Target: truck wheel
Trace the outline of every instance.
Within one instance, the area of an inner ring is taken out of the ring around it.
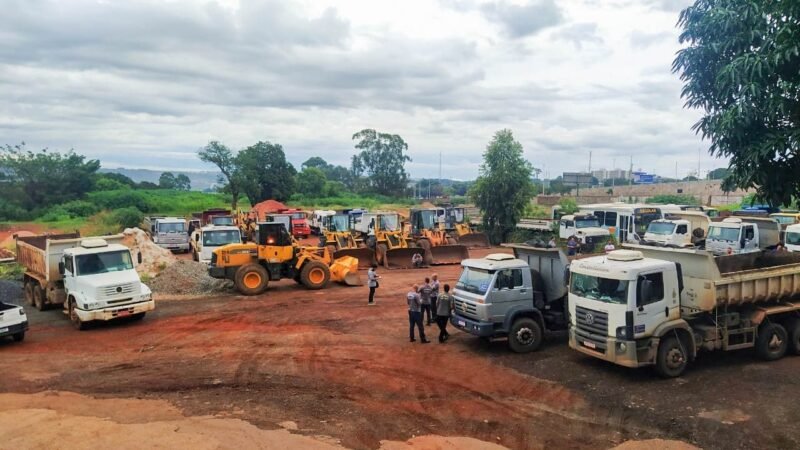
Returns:
[[[330,279],[330,271],[328,266],[321,262],[317,261],[309,261],[302,267],[300,276],[302,284],[309,289],[315,290],[323,288],[327,285]]]
[[[47,307],[44,296],[44,292],[42,288],[38,284],[33,287],[33,298],[34,306],[40,311],[44,311]]]
[[[266,269],[262,265],[252,263],[242,266],[237,270],[234,278],[235,286],[238,291],[244,295],[257,295],[264,292],[268,288],[269,275]]]
[[[680,376],[685,370],[688,364],[688,356],[686,346],[674,335],[669,335],[662,339],[659,346],[657,356],[655,367],[656,372],[662,377],[667,378],[674,378]]]
[[[72,298],[69,302],[69,318],[74,328],[78,330],[85,330],[89,324],[87,322],[83,322],[78,315],[75,306],[75,302]]]
[[[528,318],[523,318],[515,321],[510,330],[508,338],[509,347],[516,353],[526,353],[535,351],[541,346],[543,338],[543,332],[539,323],[532,319]]]
[[[29,281],[24,284],[24,295],[26,303],[26,304],[30,305],[34,305],[33,294],[33,283]]]
[[[15,342],[20,342],[24,340],[25,336],[25,332],[23,331],[13,335],[12,337]]]
[[[779,359],[783,357],[787,350],[789,342],[786,329],[781,324],[769,322],[762,325],[759,330],[755,346],[757,356],[762,359],[767,361],[771,361]]]
[[[137,313],[130,316],[130,320],[133,321],[138,321],[142,320],[145,317],[146,313],[147,312],[140,312],[142,313]]]
[[[800,355],[800,319],[796,318],[793,318],[786,322],[786,327],[789,337],[788,350],[791,354],[796,355]]]

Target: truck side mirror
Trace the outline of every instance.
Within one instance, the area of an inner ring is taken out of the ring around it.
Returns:
[[[143,260],[142,254],[143,253],[139,252],[137,254],[137,262],[139,265],[142,264]]]
[[[60,275],[63,276],[65,273],[65,265],[63,261],[58,263],[58,270]]]

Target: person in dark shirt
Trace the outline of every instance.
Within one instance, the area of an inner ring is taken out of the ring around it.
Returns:
[[[439,339],[439,343],[443,343],[449,338],[449,334],[446,329],[451,313],[453,306],[453,297],[449,294],[450,288],[449,284],[444,284],[443,288],[444,292],[439,294],[437,303],[436,320],[438,326],[440,330]]]
[[[414,331],[415,325],[418,329],[420,339],[423,344],[429,343],[425,335],[421,310],[421,298],[418,292],[419,288],[415,283],[407,294],[408,313],[409,321],[409,334],[410,342],[416,342]]]

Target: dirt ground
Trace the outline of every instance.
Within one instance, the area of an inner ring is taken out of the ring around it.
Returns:
[[[607,364],[569,350],[564,336],[553,336],[540,352],[524,355],[510,353],[504,341],[488,343],[456,331],[448,343],[436,344],[434,326],[426,329],[434,344],[408,343],[404,293],[433,270],[383,271],[376,306],[366,306],[367,288],[337,286],[321,291],[307,291],[289,280],[271,284],[268,292],[258,297],[163,297],[142,322],[102,324],[83,332],[74,331],[59,311],[38,312],[28,307],[31,330],[23,343],[0,341],[0,448],[13,441],[15,448],[51,446],[64,430],[93,430],[81,438],[124,447],[159,445],[172,448],[203,443],[199,448],[306,448],[326,445],[357,449],[396,448],[486,448],[492,444],[518,449],[561,448],[691,448],[676,440],[706,448],[799,448],[800,432],[793,422],[800,412],[797,399],[800,358],[788,358],[772,363],[757,362],[750,353],[704,354],[683,378],[661,381],[648,370],[631,370]],[[459,266],[435,267],[443,281],[453,284],[460,270]],[[250,441],[224,441],[225,433],[244,433]],[[166,430],[185,433],[163,441]],[[272,439],[314,438],[314,441],[278,441]],[[158,433],[133,425],[151,424]],[[473,251],[473,257],[499,251]],[[452,441],[460,436],[479,440]]]

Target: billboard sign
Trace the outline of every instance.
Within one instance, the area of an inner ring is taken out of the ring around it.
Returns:
[[[593,177],[591,173],[569,172],[564,172],[562,177],[562,181],[563,185],[568,186],[590,186],[592,183]]]

